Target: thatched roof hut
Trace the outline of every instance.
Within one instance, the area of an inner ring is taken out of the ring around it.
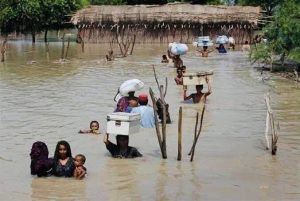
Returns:
[[[147,5],[125,6],[91,6],[84,9],[80,10],[72,17],[71,22],[80,30],[97,29],[115,31],[119,32],[122,29],[128,29],[137,31],[146,30],[150,33],[154,31],[156,36],[158,32],[165,32],[165,30],[179,30],[183,31],[190,30],[196,32],[192,35],[198,36],[197,35],[209,34],[206,29],[210,27],[217,30],[221,30],[227,34],[231,30],[240,29],[251,30],[256,27],[262,15],[260,7],[222,6],[208,6],[185,4],[169,4],[165,5]]]

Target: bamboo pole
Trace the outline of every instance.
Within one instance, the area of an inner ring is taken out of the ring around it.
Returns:
[[[61,56],[61,60],[65,59],[64,58],[65,46],[64,42],[65,34],[63,34],[62,41],[62,45]]]
[[[272,138],[270,139],[272,139],[271,144],[271,148],[272,152],[271,150],[272,155],[276,155],[277,150],[277,146],[278,136],[275,126],[274,117],[272,110],[270,106],[270,97],[268,92],[265,96],[265,99],[266,103],[269,116],[270,125],[271,129]]]
[[[166,76],[165,81],[165,85],[164,98],[166,96],[167,92],[168,84],[168,80]]]
[[[136,34],[134,34],[133,39],[132,47],[131,48],[130,55],[132,55],[135,44],[136,38]]]
[[[199,119],[199,112],[197,112],[195,125],[194,136],[194,141],[195,141],[197,134],[198,125]],[[190,151],[188,154],[189,155],[191,155],[192,151],[192,147]]]
[[[160,87],[157,77],[156,71],[154,65],[153,66],[152,65],[155,79],[158,89],[160,88]]]
[[[202,111],[200,121],[199,129],[195,140],[194,141],[192,148],[191,158],[190,160],[192,163],[194,156],[194,155],[196,144],[200,135],[202,130],[203,120],[205,108],[205,99],[204,102]]]
[[[181,161],[182,153],[182,107],[180,107],[179,110],[178,125],[178,153],[177,160],[180,161]]]
[[[268,136],[270,122],[270,118],[269,113],[267,110],[266,121],[265,135],[266,143],[266,150],[269,150],[270,148],[270,144]]]
[[[149,93],[152,101],[154,113],[155,120],[155,124],[156,132],[160,148],[162,154],[162,158],[164,154],[163,155],[162,139],[159,127],[157,110],[156,102],[153,91],[152,90],[150,86],[149,91]]]
[[[6,48],[7,38],[3,41],[1,49],[1,62],[4,62],[5,60],[5,56]]]
[[[70,37],[68,37],[68,41],[66,50],[65,55],[64,59],[65,57],[66,59],[68,54],[70,43]]]
[[[163,137],[162,142],[163,154],[163,158],[165,159],[167,158],[166,143],[166,117],[167,119],[166,114],[166,106],[163,94],[163,85],[161,85],[159,89],[160,91],[160,97],[163,103],[162,105],[163,113],[162,130],[162,139]]]

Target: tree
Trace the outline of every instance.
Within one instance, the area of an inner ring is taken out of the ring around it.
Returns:
[[[8,33],[14,31],[20,32],[25,34],[30,33],[32,36],[32,42],[35,42],[35,34],[44,30],[45,30],[45,40],[47,35],[47,31],[50,29],[58,29],[66,26],[66,22],[68,22],[70,17],[71,13],[76,10],[87,4],[88,4],[88,0],[0,0],[0,21],[1,33]]]
[[[274,21],[265,27],[264,32],[265,35],[268,39],[270,44],[272,44],[275,53],[279,54],[281,57],[281,62],[283,63],[285,59],[289,55],[292,50],[300,46],[300,4],[292,0],[286,0],[279,8],[274,15]]]
[[[273,11],[277,5],[278,5],[283,1],[281,0],[238,0],[238,3],[242,5],[253,6],[259,6],[263,8],[266,12],[267,15],[270,16],[272,15]]]
[[[273,21],[266,26],[263,30],[264,35],[267,39],[267,44],[262,48],[256,50],[253,54],[252,58],[257,59],[258,57],[267,59],[272,57],[269,55],[276,55],[280,56],[280,60],[282,65],[287,57],[295,60],[299,60],[300,46],[300,5],[297,1],[291,0],[285,0],[275,11],[273,17]]]

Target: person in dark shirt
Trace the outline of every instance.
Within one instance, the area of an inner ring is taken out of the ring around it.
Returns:
[[[63,140],[58,142],[55,150],[54,157],[54,161],[53,172],[55,176],[62,177],[72,177],[75,167],[74,161],[72,157],[71,149],[69,143],[66,141]]]
[[[129,136],[121,135],[117,135],[116,137],[117,145],[113,143],[108,140],[108,135],[107,133],[104,137],[104,142],[108,151],[110,152],[113,157],[118,158],[129,158],[142,157],[142,155],[136,148],[129,146],[128,147],[129,141]]]

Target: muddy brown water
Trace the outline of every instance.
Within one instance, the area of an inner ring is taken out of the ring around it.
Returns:
[[[165,53],[166,45],[136,45],[133,55],[107,63],[103,60],[108,46],[88,44],[83,54],[79,45],[72,43],[69,52],[70,63],[64,64],[54,63],[61,55],[60,43],[50,43],[50,54],[46,53],[44,43],[38,43],[33,47],[28,41],[8,42],[7,61],[0,64],[0,194],[1,200],[147,200],[181,200],[300,200],[300,87],[291,81],[267,74],[270,78],[263,82],[259,73],[249,65],[247,53],[237,51],[222,55],[214,52],[207,58],[200,58],[193,47],[183,59],[189,73],[201,70],[214,70],[213,93],[208,98],[204,120],[204,127],[197,145],[194,162],[189,162],[188,152],[192,143],[195,118],[199,105],[183,102],[183,91],[181,86],[176,86],[174,82],[175,71],[171,65],[160,64],[161,55]],[[162,160],[154,129],[141,129],[139,133],[131,136],[130,144],[137,147],[143,154],[143,158],[128,160],[113,159],[109,155],[102,141],[103,135],[96,136],[76,134],[79,129],[88,128],[90,120],[98,120],[101,125],[101,133],[105,132],[106,115],[113,111],[116,104],[113,100],[117,88],[126,79],[137,78],[145,82],[145,93],[151,86],[157,94],[157,89],[152,69],[154,63],[161,84],[166,76],[170,80],[166,99],[169,104],[173,123],[167,126],[167,144],[168,160]],[[71,145],[73,154],[84,153],[87,158],[86,166],[88,170],[88,176],[80,181],[64,178],[37,178],[30,175],[30,161],[29,154],[32,143],[38,140],[46,142],[52,157],[57,140],[67,140]],[[280,132],[277,156],[272,156],[264,147],[264,135],[266,111],[264,95],[268,91],[271,95],[271,105],[280,124]],[[183,155],[181,163],[177,161],[177,122],[179,105],[183,107]],[[188,93],[194,92],[193,88],[189,86]]]

